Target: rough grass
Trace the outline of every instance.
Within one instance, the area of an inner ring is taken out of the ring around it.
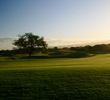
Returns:
[[[107,55],[100,55],[88,58],[73,59],[68,58],[45,59],[18,59],[14,60],[10,59],[1,59],[0,62],[0,100],[110,100],[110,54],[105,54]]]

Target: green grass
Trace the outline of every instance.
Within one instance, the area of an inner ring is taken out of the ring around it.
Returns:
[[[18,59],[14,60],[8,59],[0,59],[0,100],[110,100],[110,57],[109,53],[104,55],[98,55],[93,57],[85,58],[80,58],[76,59],[70,58],[65,58],[39,59]]]

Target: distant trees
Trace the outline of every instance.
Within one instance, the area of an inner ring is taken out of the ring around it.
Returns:
[[[13,50],[0,50],[0,56],[12,57],[16,55],[17,54],[23,54],[28,53],[28,54],[30,58],[32,54],[36,52],[46,53],[43,56],[43,54],[40,56],[53,57],[60,57],[60,58],[62,57],[77,58],[91,56],[92,56],[96,54],[101,54],[110,53],[110,44],[97,44],[93,46],[89,45],[76,47],[63,47],[65,48],[53,47],[47,48],[47,46],[46,42],[45,42],[43,37],[41,37],[34,35],[31,33],[26,33],[23,35],[19,35],[19,38],[16,40],[15,40],[13,44],[16,46],[17,46],[17,48],[13,48]]]
[[[93,46],[88,45],[83,47],[82,46],[78,47],[71,47],[70,50],[75,51],[79,51],[89,53],[94,53],[92,54],[96,53],[94,54],[98,53],[96,54],[101,53],[110,53],[110,44],[97,44]]]
[[[17,46],[18,49],[22,49],[26,51],[28,54],[30,58],[33,52],[34,54],[34,51],[43,49],[43,51],[45,47],[46,49],[47,45],[46,42],[45,42],[43,37],[39,37],[38,35],[34,35],[31,33],[26,33],[23,35],[18,35],[19,39],[18,37],[18,40],[14,40],[14,43],[12,43],[16,46]]]
[[[2,56],[3,55],[10,56],[10,54],[21,54],[28,53],[29,57],[31,57],[34,52],[39,52],[46,53],[46,56],[50,57],[54,56],[52,57],[85,57],[83,56],[87,57],[89,53],[90,54],[92,55],[97,54],[110,53],[110,44],[97,44],[93,46],[89,45],[76,47],[69,47],[71,48],[67,47],[61,48],[55,47],[51,47],[47,49],[47,45],[46,42],[45,42],[43,37],[39,37],[38,35],[34,35],[31,33],[26,33],[23,35],[18,35],[19,38],[16,41],[15,39],[13,44],[18,47],[17,48],[16,50],[16,48],[12,50],[13,51],[9,53],[8,51],[0,51],[0,55]]]

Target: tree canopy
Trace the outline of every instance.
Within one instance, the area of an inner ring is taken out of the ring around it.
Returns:
[[[18,35],[19,39],[18,37],[18,40],[14,40],[14,43],[13,44],[19,48],[17,49],[24,49],[29,55],[30,58],[32,54],[32,53],[38,49],[42,49],[47,47],[47,46],[46,42],[45,42],[43,37],[39,37],[38,35],[34,35],[31,33],[26,33],[23,35]]]

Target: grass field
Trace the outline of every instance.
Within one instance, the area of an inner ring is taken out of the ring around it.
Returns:
[[[99,55],[87,58],[62,58],[42,59],[16,59],[16,60],[0,58],[0,100],[110,100],[110,54],[102,54],[104,55]]]

